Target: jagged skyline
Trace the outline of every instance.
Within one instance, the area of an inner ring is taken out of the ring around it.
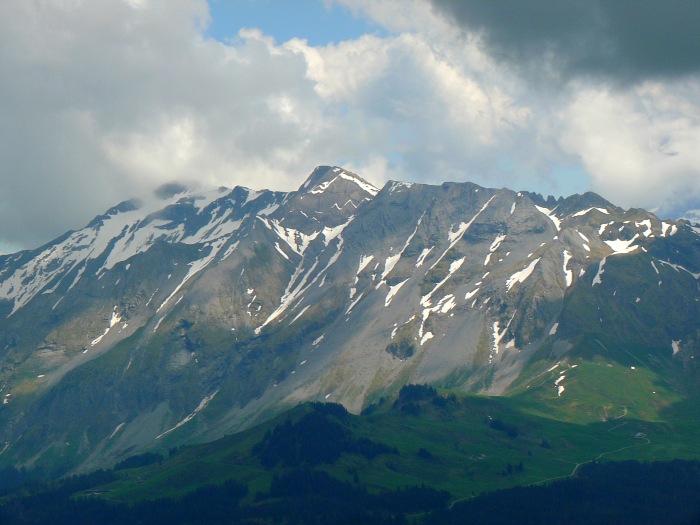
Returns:
[[[433,183],[449,180],[562,195],[592,190],[622,206],[656,210],[661,216],[700,207],[698,180],[700,125],[697,41],[687,27],[698,27],[698,9],[692,3],[616,2],[554,7],[534,0],[514,6],[507,2],[457,2],[418,0],[344,0],[295,3],[295,10],[272,1],[226,3],[216,0],[117,0],[67,3],[46,0],[32,3],[5,3],[0,7],[3,79],[0,94],[0,183],[0,253],[36,247],[69,229],[78,228],[113,203],[146,194],[167,181],[291,190],[318,164],[342,165],[381,187],[389,179]]]

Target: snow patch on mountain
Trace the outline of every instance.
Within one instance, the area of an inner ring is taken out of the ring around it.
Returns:
[[[636,250],[640,246],[631,244],[638,238],[638,234],[635,234],[633,238],[628,240],[621,239],[613,240],[608,240],[604,241],[613,251],[613,255],[623,254],[630,253]]]
[[[110,439],[110,440],[124,427],[125,423],[126,422],[123,422],[116,426],[116,427],[111,434],[108,439]]]
[[[665,222],[662,222],[662,228],[661,237],[666,237],[667,232],[669,236],[673,236],[678,230],[676,225]]]
[[[247,188],[243,188],[247,193],[246,197],[244,201],[241,205],[241,207],[243,207],[249,203],[253,201],[258,199],[263,193],[264,192],[258,192],[258,191]]]
[[[555,210],[550,210],[546,208],[535,205],[536,209],[545,215],[552,221],[555,226],[557,231],[560,231],[561,227],[561,220],[555,216],[553,212]]]
[[[349,306],[345,313],[345,315],[347,315],[352,312],[352,311],[356,305],[357,305],[364,294],[364,292],[362,292]]]
[[[608,210],[604,208],[592,207],[587,209],[577,212],[572,215],[572,217],[577,217],[582,216],[594,210],[596,210],[606,215],[610,215],[609,214]]]
[[[494,358],[499,352],[499,348],[501,341],[505,335],[511,324],[515,316],[516,312],[515,311],[501,332],[499,331],[500,325],[499,321],[495,321],[492,326],[493,328],[493,344],[492,349],[487,362],[492,363]]]
[[[211,222],[192,235],[182,238],[182,242],[186,244],[199,244],[216,240],[223,237],[229,237],[239,229],[243,221],[230,219],[233,210],[229,209],[219,217],[215,215]]]
[[[383,282],[386,277],[393,269],[401,257],[401,253],[397,253],[397,254],[387,257],[384,266],[384,270],[380,278]]]
[[[609,226],[613,225],[614,223],[614,221],[613,221],[606,223],[602,224],[599,226],[598,235],[601,236],[607,228]]]
[[[424,262],[426,258],[429,254],[434,248],[434,246],[433,246],[429,248],[424,248],[419,256],[415,265],[416,268],[420,267]]]
[[[595,286],[597,284],[602,284],[602,282],[601,277],[604,272],[604,268],[607,258],[608,257],[604,257],[599,263],[598,268],[598,270],[592,282],[592,286]]]
[[[275,248],[285,259],[289,261],[291,259],[287,255],[281,248],[278,242],[275,242]]]
[[[317,231],[310,234],[306,234],[291,228],[287,228],[281,225],[280,221],[273,219],[267,219],[262,217],[258,217],[266,226],[277,234],[293,251],[299,255],[303,255],[309,245],[322,231]]]
[[[385,307],[388,307],[390,305],[393,298],[396,294],[401,288],[409,279],[407,279],[395,285],[391,286],[390,287],[389,291],[385,299]]]
[[[116,312],[117,306],[115,306],[112,312],[111,317],[109,321],[109,326],[107,326],[102,334],[96,338],[91,341],[90,346],[94,346],[98,344],[109,332],[114,326],[121,321],[121,316]],[[84,352],[85,353],[87,352],[87,348]]]
[[[192,413],[187,416],[173,427],[158,435],[155,439],[157,440],[161,438],[179,428],[190,421],[201,411],[206,408],[209,403],[212,401],[219,391],[219,388],[210,395],[201,400],[199,404]]]
[[[226,239],[220,239],[204,246],[211,248],[208,255],[200,259],[189,263],[190,268],[184,278],[176,287],[160,306],[157,310],[159,313],[166,305],[192,277],[205,268],[212,262],[226,241]]]
[[[489,249],[491,253],[497,250],[500,245],[506,237],[506,234],[499,234],[492,243]]]
[[[682,271],[686,272],[692,276],[696,279],[700,279],[700,273],[694,273],[689,270],[681,265],[672,263],[667,261],[659,260],[660,263],[664,265],[668,266],[674,269],[678,272]]]
[[[433,264],[428,271],[432,270],[456,244],[461,239],[481,213],[486,209],[496,196],[497,195],[493,195],[472,218],[471,220],[466,223],[461,223],[456,232],[452,232],[452,227],[448,234],[448,239],[450,244],[440,256]]]
[[[507,291],[510,291],[513,286],[517,283],[523,283],[532,273],[540,260],[540,257],[530,262],[527,267],[509,277],[506,282]]]
[[[400,192],[404,189],[409,189],[415,184],[407,182],[391,181],[389,183],[389,193]]]
[[[350,181],[356,184],[363,190],[375,197],[379,191],[379,189],[372,185],[356,177],[350,175],[346,172],[341,172],[339,176],[343,179]]]
[[[325,279],[325,273],[337,260],[342,252],[343,240],[342,235],[338,235],[337,240],[336,252],[330,258],[325,267],[319,272],[312,276],[319,263],[319,259],[317,256],[312,265],[304,274],[304,266],[305,261],[302,260],[292,276],[280,300],[280,304],[276,310],[259,326],[254,331],[257,335],[261,332],[263,328],[276,319],[283,313],[298,299],[303,295],[305,291],[321,279]],[[361,293],[356,300],[346,312],[346,314],[350,312],[354,306],[362,298],[363,294]],[[300,278],[303,272],[304,276]]]
[[[309,309],[311,305],[306,305],[290,322],[289,324],[291,325],[292,324],[296,321],[303,316],[304,313]]]
[[[557,389],[557,395],[560,397],[563,392],[564,392],[565,388],[561,383],[566,377],[566,375],[560,375],[558,379],[556,380],[554,384]]]
[[[106,271],[139,254],[147,251],[158,241],[173,243],[181,242],[189,244],[209,243],[224,237],[228,238],[240,228],[241,220],[231,220],[232,210],[211,209],[216,201],[223,198],[228,189],[221,188],[207,192],[194,193],[184,190],[165,198],[154,197],[140,201],[131,201],[129,209],[117,209],[95,219],[86,227],[67,236],[63,241],[50,245],[39,254],[14,271],[12,275],[0,282],[0,298],[15,301],[10,316],[41,292],[53,293],[68,273],[77,272],[70,287],[74,287],[83,275],[89,261],[104,257],[104,261],[96,273],[99,277]],[[185,236],[185,226],[174,219],[159,218],[159,214],[168,209],[188,209],[197,214],[211,214],[211,218],[195,233]],[[249,191],[246,203],[263,194]]]
[[[431,297],[438,289],[442,287],[445,282],[460,268],[467,257],[463,257],[460,259],[452,262],[448,270],[448,274],[439,282],[435,286],[427,295],[423,296],[420,302],[421,306],[429,306]]]
[[[375,257],[372,255],[367,255],[369,256],[362,255],[360,259],[359,266],[358,265],[357,275],[359,275],[367,266],[373,259]]]
[[[379,191],[379,189],[368,183],[341,170],[340,170],[339,174],[331,180],[324,182],[313,187],[309,192],[311,194],[323,194],[336,180],[341,179],[352,182],[359,186],[362,190],[368,193],[374,197]]]
[[[635,220],[635,226],[639,228],[640,227],[645,226],[646,230],[642,232],[642,235],[647,238],[652,235],[652,230],[651,221],[648,219],[637,222]]]
[[[260,216],[266,216],[270,215],[276,211],[280,206],[280,204],[278,203],[273,203],[264,208],[258,212],[259,217]]]
[[[572,256],[568,250],[564,250],[563,255],[563,269],[565,277],[566,285],[567,289],[572,284],[573,280],[573,275],[572,271],[568,268],[568,264]]]
[[[355,216],[351,216],[348,221],[332,228],[326,227],[322,230],[324,237],[324,241],[325,247],[334,239],[340,235],[347,226],[351,223]],[[315,234],[311,239],[315,238]]]

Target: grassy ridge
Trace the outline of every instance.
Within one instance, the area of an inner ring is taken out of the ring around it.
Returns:
[[[423,484],[449,492],[457,499],[512,486],[534,484],[571,475],[582,465],[595,460],[617,460],[700,459],[700,445],[687,437],[699,434],[699,418],[687,417],[694,409],[676,401],[673,392],[662,390],[653,375],[643,370],[626,370],[621,366],[594,361],[568,370],[565,390],[559,398],[552,382],[558,378],[551,375],[541,384],[510,398],[492,398],[462,395],[425,388],[411,394],[403,390],[398,397],[375,404],[362,415],[323,413],[323,417],[340,427],[349,441],[366,440],[382,444],[398,453],[381,453],[371,457],[349,450],[342,453],[336,459],[318,464],[317,468],[342,481],[360,484],[373,492]],[[208,484],[219,484],[231,479],[249,486],[249,500],[258,492],[267,492],[274,477],[289,471],[290,466],[281,461],[269,468],[264,467],[254,448],[277,427],[300,423],[309,413],[320,410],[318,406],[306,404],[256,428],[211,443],[183,448],[162,463],[117,471],[118,480],[100,488],[108,499],[126,502],[182,495]],[[653,385],[660,400],[641,396]],[[288,448],[309,446],[301,435]],[[611,384],[627,384],[618,392],[608,389]],[[597,382],[600,388],[591,388]]]

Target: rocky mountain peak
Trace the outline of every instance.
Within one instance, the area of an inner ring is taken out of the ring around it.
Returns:
[[[342,194],[355,193],[359,190],[373,197],[378,193],[379,189],[366,181],[356,174],[336,166],[318,166],[302,185],[299,190],[300,194],[316,195],[328,192],[335,194]]]

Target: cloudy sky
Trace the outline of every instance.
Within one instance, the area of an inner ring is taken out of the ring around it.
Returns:
[[[389,179],[425,182],[472,181],[485,186],[532,190],[557,196],[592,190],[624,207],[645,207],[665,216],[700,206],[700,2],[658,0],[326,0],[5,0],[0,3],[0,253],[39,246],[67,230],[78,228],[112,205],[172,181],[209,186],[296,189],[317,164],[340,164],[380,186]]]

